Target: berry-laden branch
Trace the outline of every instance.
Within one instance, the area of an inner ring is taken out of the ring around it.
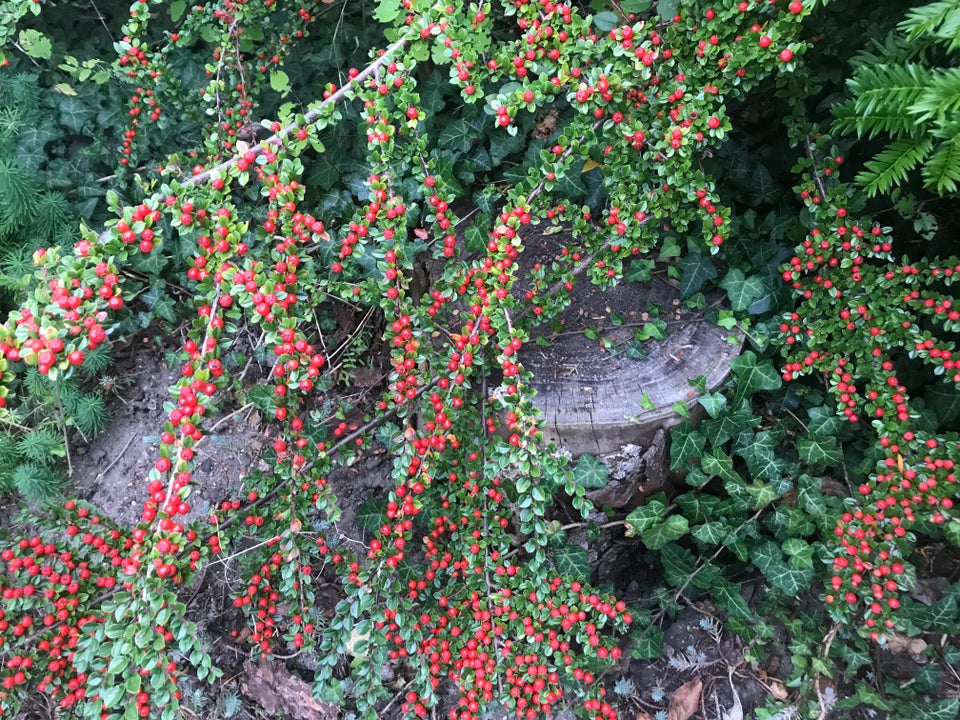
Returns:
[[[583,513],[588,505],[564,461],[542,447],[526,374],[517,358],[534,319],[546,320],[567,301],[574,277],[586,272],[601,286],[618,280],[624,259],[654,249],[668,228],[718,253],[730,222],[698,160],[730,127],[722,104],[773,71],[791,70],[803,6],[722,2],[661,23],[640,19],[602,33],[572,6],[543,0],[459,5],[404,0],[396,21],[399,39],[293,123],[271,126],[273,136],[240,152],[233,138],[240,125],[211,129],[192,178],[171,179],[136,207],[115,208],[119,219],[101,234],[88,232],[72,253],[38,253],[38,285],[0,334],[2,371],[33,365],[53,380],[85,361],[85,352],[103,342],[126,303],[121,271],[134,258],[162,252],[167,237],[191,248],[186,279],[197,304],[154,467],[148,476],[142,523],[132,530],[111,526],[88,508],[71,502],[50,516],[68,537],[57,544],[31,539],[4,552],[4,596],[13,622],[1,617],[3,711],[14,711],[27,690],[45,693],[82,716],[174,718],[179,708],[178,678],[191,666],[202,679],[216,674],[176,592],[212,557],[238,547],[236,607],[250,623],[254,654],[284,654],[290,647],[319,652],[316,692],[372,718],[389,692],[380,679],[384,664],[414,677],[400,707],[407,716],[425,717],[439,703],[444,682],[458,691],[450,718],[471,720],[495,702],[524,717],[551,716],[566,704],[596,720],[616,714],[598,678],[622,656],[619,641],[633,619],[624,603],[561,571],[548,544],[548,514],[555,494],[564,489]],[[187,521],[195,450],[214,411],[230,403],[227,354],[244,326],[259,328],[273,365],[258,401],[276,420],[267,470],[244,477],[237,497],[222,502],[205,527]],[[382,313],[391,373],[381,398],[356,427],[342,421],[329,436],[317,394],[328,364],[312,330],[328,296]],[[473,145],[438,136],[419,86],[428,57],[467,107],[483,105],[471,120],[496,143],[527,145],[529,157],[492,198],[469,243],[457,235],[453,203],[462,195],[453,164]],[[321,530],[339,516],[329,471],[372,443],[375,428],[395,461],[380,530],[354,555]],[[306,206],[307,148],[321,148],[323,131],[345,122],[336,109],[345,100],[355,100],[368,171],[358,205],[340,219]],[[252,3],[193,10],[181,27],[184,37],[207,30],[222,39],[207,99],[248,118],[258,87],[235,49],[242,24],[262,16]],[[562,221],[572,224],[577,238],[549,270],[535,265],[527,294],[515,293],[531,226]],[[134,76],[173,77],[168,56],[143,50],[154,22],[145,2],[135,4],[123,50]],[[341,578],[345,597],[322,635],[314,623],[316,570],[330,560]],[[578,178],[588,158],[602,167],[602,197],[591,209],[569,199],[565,184]],[[426,288],[415,286],[416,257],[428,252],[443,265]],[[555,109],[558,127],[543,138],[524,138],[538,113]],[[344,653],[354,656],[348,683],[333,673]],[[235,93],[222,86],[233,71],[245,81]],[[293,38],[307,20],[299,12],[289,16]]]
[[[861,618],[865,631],[875,640],[895,627],[903,591],[909,588],[910,567],[908,558],[917,541],[912,529],[919,523],[931,523],[952,537],[960,536],[960,519],[954,510],[960,492],[954,472],[960,458],[960,437],[955,433],[932,433],[920,428],[906,388],[898,376],[898,355],[903,348],[915,362],[924,363],[948,386],[960,384],[960,367],[950,335],[960,330],[960,315],[948,290],[960,275],[960,258],[895,262],[889,230],[869,220],[852,218],[848,210],[849,188],[836,179],[842,159],[823,152],[831,138],[823,136],[807,147],[810,182],[798,188],[802,200],[817,222],[782,273],[798,300],[795,310],[782,320],[780,340],[786,360],[782,376],[787,381],[820,372],[837,403],[838,413],[850,423],[870,423],[883,454],[878,469],[859,489],[861,496],[838,520],[835,528],[833,570],[826,597],[839,619]]]

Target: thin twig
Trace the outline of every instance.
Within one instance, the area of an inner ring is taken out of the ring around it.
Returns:
[[[116,464],[120,460],[135,438],[138,437],[138,433],[133,433],[121,450],[106,468],[99,473],[96,478],[97,482],[101,481],[105,476]]]

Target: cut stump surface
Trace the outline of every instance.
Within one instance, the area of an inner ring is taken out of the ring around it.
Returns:
[[[541,325],[535,333],[550,341],[548,347],[529,341],[520,353],[521,363],[534,374],[535,404],[542,413],[544,440],[558,445],[576,456],[583,453],[602,455],[616,452],[626,444],[650,445],[657,430],[678,424],[683,419],[674,408],[675,402],[694,406],[699,394],[690,382],[704,375],[707,392],[717,388],[729,374],[731,361],[740,353],[741,337],[733,344],[727,339],[732,333],[706,320],[701,314],[682,309],[678,289],[666,279],[656,276],[646,283],[622,282],[612,289],[602,290],[582,279],[573,290],[570,304],[553,323]],[[636,330],[655,318],[653,305],[661,308],[656,316],[667,322],[664,340],[646,340],[642,345],[643,358],[635,359],[626,353]],[[549,262],[571,238],[567,233],[525,238],[529,254],[541,262]],[[603,348],[598,340],[588,338],[583,331],[593,328],[618,351],[613,353]]]

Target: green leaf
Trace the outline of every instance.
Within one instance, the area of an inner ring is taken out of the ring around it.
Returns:
[[[124,686],[120,684],[102,686],[99,690],[100,699],[108,709],[112,709],[116,707],[120,700],[124,695],[125,691]]]
[[[705,437],[698,430],[694,430],[689,422],[685,421],[673,429],[671,433],[670,452],[670,468],[676,470],[684,467],[689,459],[700,457],[706,441]]]
[[[618,26],[619,20],[615,13],[609,11],[605,11],[599,13],[593,17],[593,23],[597,29],[604,33],[607,33],[614,28]]]
[[[733,311],[746,311],[753,302],[767,294],[766,284],[760,275],[753,275],[746,277],[740,269],[735,268],[730,270],[720,284],[727,292]]]
[[[274,91],[279,92],[283,98],[290,92],[290,80],[288,75],[282,70],[277,69],[271,71],[269,76],[270,82],[270,86]]]
[[[812,466],[839,466],[843,460],[842,452],[838,445],[835,437],[828,437],[812,433],[807,433],[798,438],[796,444],[798,453],[803,461]]]
[[[19,43],[25,53],[32,58],[48,60],[51,56],[52,48],[50,40],[42,33],[34,29],[25,29],[20,31],[19,36]]]
[[[398,18],[401,13],[401,4],[400,0],[377,0],[377,7],[374,15],[375,19],[381,23],[386,24],[391,23]]]
[[[174,0],[170,6],[170,15],[171,21],[175,23],[178,22],[183,15],[186,8],[186,4],[185,0]]]
[[[626,536],[630,537],[647,530],[660,522],[663,517],[667,507],[661,502],[657,500],[650,500],[645,504],[633,510],[626,518],[627,527]]]
[[[589,578],[591,571],[587,549],[576,546],[567,546],[554,550],[554,560],[557,570],[560,574],[579,579]]]
[[[650,550],[659,550],[669,543],[682,537],[689,532],[689,522],[685,516],[675,514],[668,517],[665,521],[654,526],[641,534],[641,540]]]
[[[679,4],[679,0],[658,0],[657,5],[657,12],[663,22],[672,22],[673,17],[677,14]]]
[[[681,275],[680,286],[680,292],[681,298],[685,298],[700,290],[706,281],[717,277],[717,271],[709,255],[698,253],[691,253],[680,260]]]
[[[134,694],[139,693],[141,685],[141,675],[137,672],[133,672],[128,675],[124,684],[124,687],[128,693]]]
[[[580,486],[586,489],[595,489],[605,487],[609,471],[605,465],[597,458],[589,454],[583,454],[580,457],[574,470],[574,480]]]
[[[782,378],[771,360],[767,359],[759,361],[756,354],[751,350],[747,350],[739,357],[732,361],[730,365],[737,377],[738,381],[737,385],[736,404],[739,404],[740,400],[749,397],[762,390],[774,390],[780,388],[782,384]]]

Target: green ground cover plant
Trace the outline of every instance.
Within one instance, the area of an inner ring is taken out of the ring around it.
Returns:
[[[618,704],[606,681],[628,654],[641,661],[662,654],[662,626],[692,598],[707,597],[755,660],[774,644],[777,623],[790,630],[788,695],[757,711],[759,717],[826,717],[831,711],[909,707],[912,717],[950,717],[959,701],[942,690],[957,656],[957,578],[928,606],[911,598],[918,547],[935,542],[955,553],[958,545],[955,333],[960,324],[950,290],[960,259],[905,252],[855,187],[840,178],[842,153],[809,117],[829,91],[805,26],[835,9],[823,0],[580,3],[522,0],[463,4],[410,0],[369,3],[137,2],[99,16],[114,31],[112,60],[96,46],[73,47],[54,6],[1,0],[0,25],[10,87],[57,87],[65,106],[82,91],[109,104],[113,119],[96,141],[117,147],[117,163],[97,205],[65,204],[56,224],[39,223],[41,199],[15,205],[9,238],[35,225],[47,239],[15,286],[16,307],[0,330],[0,420],[23,428],[11,452],[24,462],[68,452],[68,424],[92,434],[90,379],[109,364],[106,349],[154,323],[180,323],[184,337],[139,525],[117,526],[88,503],[67,499],[31,505],[28,534],[7,538],[0,554],[0,709],[11,714],[39,700],[83,718],[177,717],[185,676],[212,681],[221,675],[188,612],[183,591],[199,587],[200,572],[229,557],[252,657],[314,654],[314,695],[368,718],[390,703],[404,716],[426,717],[439,706],[454,720],[478,718],[496,704],[530,720],[571,707],[584,718],[613,718]],[[662,571],[654,588],[628,603],[613,586],[592,585],[590,562],[551,513],[559,503],[577,510],[592,533],[602,533],[585,493],[599,465],[545,450],[519,351],[568,302],[575,284],[609,285],[659,266],[676,281],[688,307],[706,308],[704,290],[718,286],[729,304],[712,318],[748,342],[723,389],[694,388],[707,417],[672,431],[668,465],[682,478],[676,489],[607,519]],[[216,413],[234,408],[238,390],[274,422],[265,468],[249,475],[201,522],[188,522],[198,446]],[[332,363],[318,336],[337,306],[377,316],[390,375],[353,422],[318,399],[357,361]],[[372,532],[363,546],[335,543],[331,529],[341,513],[330,473],[376,445],[394,460],[388,502],[365,512]],[[937,670],[907,687],[885,685],[867,674],[874,648],[926,632],[948,637],[925,651]],[[554,264],[534,267],[530,292],[516,295],[526,232],[533,227],[572,227],[574,241]],[[741,151],[732,118],[778,119],[791,167]],[[932,152],[921,175],[943,197],[954,191],[936,165],[950,138],[907,108],[915,123],[902,131]],[[948,54],[951,2],[914,10],[902,28]],[[270,369],[248,393],[234,356],[252,329]],[[332,621],[316,618],[317,587],[334,574],[341,593]],[[873,130],[849,123],[865,86],[857,71],[837,129]],[[55,168],[28,187],[37,199],[48,196]],[[402,693],[384,682],[384,666],[404,676]],[[762,587],[757,598],[744,596],[745,577]],[[796,183],[797,206],[776,188]],[[441,269],[424,279],[424,256]],[[782,108],[748,109],[773,97]],[[88,220],[69,236],[70,217]],[[926,71],[950,64],[938,55]]]

